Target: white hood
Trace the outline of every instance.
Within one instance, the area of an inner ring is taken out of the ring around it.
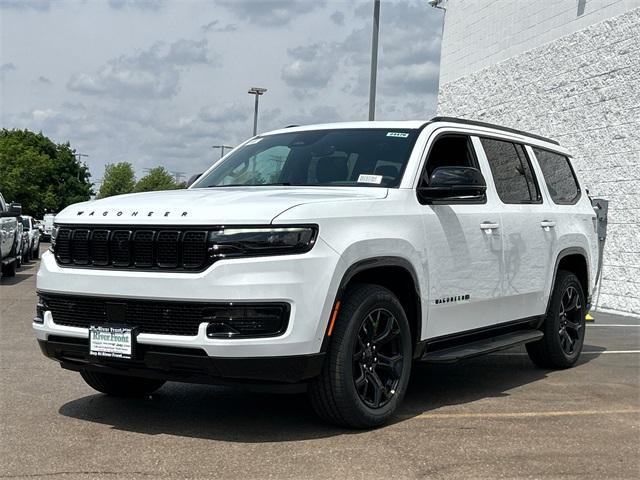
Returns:
[[[205,224],[269,224],[278,215],[294,206],[311,203],[386,198],[387,188],[357,187],[234,187],[200,188],[121,195],[98,200],[80,203],[69,206],[56,216],[56,224],[165,224],[169,225],[182,224],[192,225]]]

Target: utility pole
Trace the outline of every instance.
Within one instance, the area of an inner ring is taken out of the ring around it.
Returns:
[[[82,157],[89,157],[89,155],[87,154],[81,153],[77,152],[79,153],[75,153],[75,155],[77,158],[78,164],[84,166],[85,170],[87,169],[87,165],[86,162],[82,161]],[[78,169],[77,179],[80,180],[80,169]]]
[[[255,95],[254,121],[253,124],[253,136],[256,136],[257,132],[258,107],[259,103],[259,96],[263,95],[267,90],[266,88],[254,87],[251,87],[248,92],[250,94]]]
[[[174,177],[175,183],[180,183],[180,182],[185,175],[186,172],[176,171],[172,171],[169,173],[172,173]]]
[[[235,147],[223,145],[212,145],[211,148],[216,149],[218,149],[218,147],[221,151],[220,157],[221,159],[224,155],[225,148],[226,149],[232,149]],[[255,136],[255,133],[254,134]]]
[[[372,35],[371,65],[370,82],[369,105],[369,113],[368,120],[372,122],[375,118],[376,83],[377,77],[378,38],[379,30],[380,4],[380,0],[374,0],[373,28]]]

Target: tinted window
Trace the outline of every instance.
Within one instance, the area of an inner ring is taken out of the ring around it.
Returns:
[[[552,199],[556,204],[563,204],[572,203],[579,197],[579,187],[568,158],[562,155],[544,150],[534,148],[534,152],[543,173],[546,184]]]
[[[430,150],[427,161],[425,182],[427,182],[434,170],[439,167],[450,166],[476,167],[476,161],[472,144],[469,137],[465,135],[446,134],[437,138]]]
[[[492,173],[498,194],[502,202],[514,204],[523,203],[536,203],[541,199],[537,185],[523,146],[519,144],[494,139],[482,138],[481,141],[491,168]]]
[[[419,130],[399,129],[334,129],[285,133],[255,138],[228,156],[210,172],[195,183],[192,188],[235,186],[290,185],[371,186],[394,187],[398,185],[418,134]]]

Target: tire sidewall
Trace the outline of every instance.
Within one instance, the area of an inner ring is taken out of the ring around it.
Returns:
[[[571,366],[576,363],[581,353],[583,347],[585,336],[585,328],[586,302],[585,297],[581,283],[574,274],[567,272],[560,272],[558,286],[554,290],[552,300],[545,324],[545,335],[549,337],[547,341],[549,352],[556,363],[562,366]],[[582,334],[577,341],[573,354],[569,355],[562,348],[558,333],[560,326],[560,311],[562,298],[566,290],[570,286],[574,287],[578,293],[581,307],[580,317],[580,322]]]
[[[407,318],[400,304],[394,295],[385,289],[381,288],[376,294],[369,297],[357,307],[350,319],[341,319],[348,322],[343,337],[339,355],[341,364],[346,366],[343,373],[344,388],[350,402],[356,407],[357,414],[365,424],[379,425],[385,422],[394,412],[402,400],[406,391],[410,375],[412,350],[411,343],[411,334]],[[367,315],[378,308],[383,308],[391,312],[397,319],[401,334],[401,339],[404,357],[402,374],[394,397],[385,405],[377,409],[367,406],[361,399],[356,390],[353,373],[352,362],[355,340],[363,321]]]

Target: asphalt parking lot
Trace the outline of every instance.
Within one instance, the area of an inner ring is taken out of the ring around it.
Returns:
[[[595,313],[596,322],[588,326],[584,355],[576,368],[563,371],[548,371],[535,368],[521,348],[453,365],[416,365],[403,408],[392,424],[374,431],[354,432],[327,426],[314,417],[304,395],[250,393],[231,388],[170,383],[148,399],[125,400],[106,397],[88,388],[76,373],[65,371],[41,354],[29,326],[34,312],[36,261],[22,268],[14,279],[0,279],[0,478],[92,479],[97,478],[333,478],[640,478],[640,319]]]

